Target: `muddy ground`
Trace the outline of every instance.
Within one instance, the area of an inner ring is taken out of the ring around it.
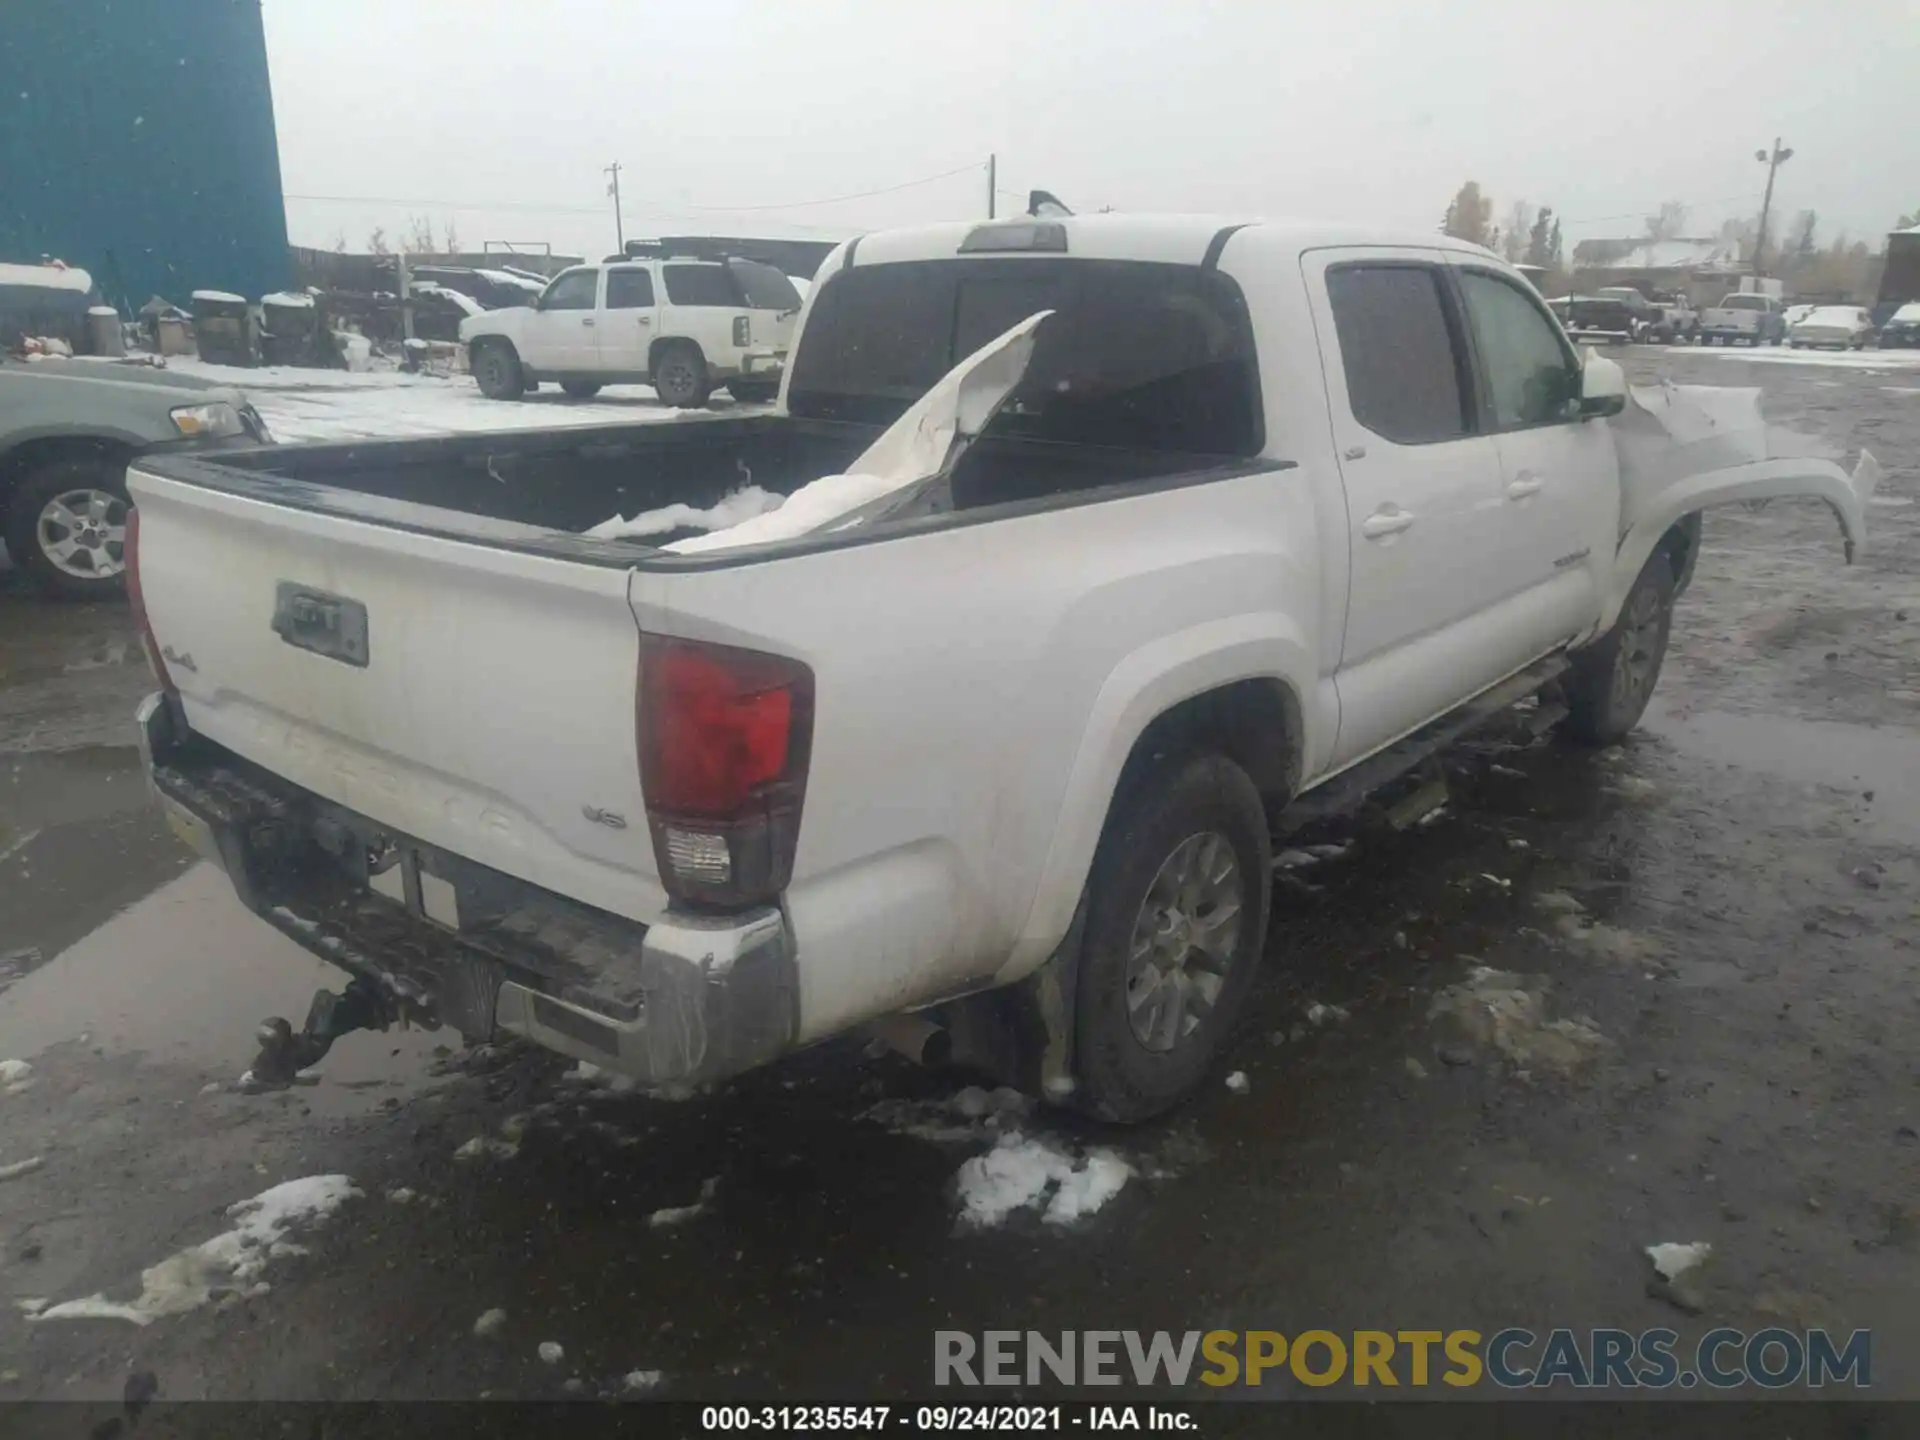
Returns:
[[[130,1371],[151,1369],[169,1398],[550,1396],[618,1390],[629,1372],[659,1370],[661,1395],[849,1398],[925,1391],[935,1329],[1654,1327],[1873,1326],[1875,1391],[1920,1398],[1920,660],[1920,376],[1635,353],[1635,375],[1765,385],[1770,418],[1887,465],[1871,551],[1848,570],[1827,512],[1794,504],[1714,513],[1653,714],[1628,746],[1596,756],[1549,742],[1460,753],[1452,804],[1436,822],[1289,874],[1255,1015],[1232,1057],[1246,1093],[1217,1084],[1169,1122],[1117,1135],[1047,1114],[1015,1123],[1069,1151],[1114,1146],[1134,1176],[1092,1220],[1063,1228],[1025,1212],[987,1230],[956,1228],[955,1172],[992,1138],[922,1139],[880,1100],[945,1098],[962,1083],[839,1045],[685,1102],[606,1093],[535,1057],[442,1055],[435,1035],[356,1036],[340,1044],[316,1085],[265,1098],[233,1092],[260,1016],[301,1013],[324,968],[240,910],[219,873],[191,865],[145,798],[127,719],[146,677],[121,609],[43,605],[14,584],[0,605],[0,1056],[31,1062],[30,1084],[0,1090],[0,1164],[44,1162],[0,1187],[0,1397],[118,1397]],[[121,1320],[27,1321],[16,1301],[139,1294],[143,1268],[230,1227],[225,1207],[285,1179],[348,1174],[363,1193],[264,1272],[269,1288],[138,1327]],[[1560,1030],[1490,1037],[1429,1020],[1432,1001],[1478,966],[1507,971]],[[1648,1243],[1706,1240],[1716,1248],[1685,1310],[1649,1286]],[[513,1155],[456,1160],[473,1137],[519,1136]],[[699,1203],[703,1211],[671,1226],[652,1212]],[[476,1318],[505,1309],[497,1335],[475,1337]]]

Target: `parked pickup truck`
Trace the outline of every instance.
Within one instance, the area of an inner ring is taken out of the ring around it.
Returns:
[[[557,380],[569,396],[588,397],[610,383],[650,383],[667,404],[687,409],[705,406],[714,387],[725,386],[737,401],[766,401],[775,395],[801,297],[784,274],[769,265],[744,259],[640,258],[576,267],[560,273],[532,305],[488,311],[463,321],[458,328],[480,390],[491,399],[516,399],[545,380]]]
[[[1700,344],[1743,342],[1756,347],[1764,343],[1778,345],[1785,337],[1785,323],[1782,303],[1776,297],[1753,293],[1736,293],[1724,296],[1718,306],[1710,307],[1700,313],[1698,332]]]
[[[225,867],[245,905],[354,977],[342,995],[321,994],[303,1029],[270,1021],[255,1077],[287,1078],[345,1031],[409,1015],[481,1039],[506,1033],[654,1084],[712,1081],[856,1029],[922,1056],[965,1058],[1124,1122],[1160,1113],[1200,1084],[1241,1014],[1271,929],[1274,837],[1391,782],[1445,741],[1529,695],[1577,741],[1618,741],[1648,703],[1708,505],[1798,494],[1826,501],[1854,552],[1876,471],[1743,451],[1723,414],[1754,391],[1628,391],[1618,365],[1574,349],[1530,285],[1489,252],[1425,233],[1394,239],[1318,227],[1116,215],[942,225],[863,236],[828,258],[801,317],[779,409],[641,425],[301,447],[216,458],[154,457],[133,466],[137,616],[162,687],[139,712],[153,783],[179,831]],[[730,491],[817,494],[836,476],[867,502],[753,530],[703,532]],[[587,537],[607,515],[671,515],[647,542]]]

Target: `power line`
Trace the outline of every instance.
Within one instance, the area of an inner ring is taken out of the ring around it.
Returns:
[[[976,162],[933,175],[892,185],[850,194],[805,201],[725,207],[705,206],[689,206],[692,210],[704,212],[742,213],[792,209],[844,203],[898,192],[983,169],[985,162]]]
[[[1567,218],[1561,222],[1568,225],[1597,224],[1617,220],[1644,218],[1649,212],[1643,208],[1637,210],[1608,216]],[[1701,202],[1680,202],[1688,209],[1708,209],[1718,206],[1739,203],[1751,203],[1759,198],[1757,193],[1750,192],[1739,195]]]

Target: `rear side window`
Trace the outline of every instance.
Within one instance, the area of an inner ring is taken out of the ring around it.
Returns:
[[[1131,262],[1018,258],[921,262],[859,267],[833,275],[818,289],[797,354],[787,402],[792,413],[888,424],[967,355],[1040,309],[1056,312],[1040,329],[1027,375],[994,420],[993,433],[1048,441],[1196,454],[1253,455],[1263,444],[1259,383],[1242,296],[1230,278],[1194,267]]]
[[[740,308],[741,300],[726,268],[719,264],[668,264],[663,267],[665,287],[669,301],[677,305]]]
[[[645,308],[656,304],[651,274],[644,270],[609,270],[608,275],[605,308],[610,309]]]
[[[759,262],[733,258],[728,265],[741,297],[749,308],[780,311],[799,310],[802,302],[799,293],[785,274],[772,266]]]
[[[1329,269],[1327,282],[1352,412],[1361,425],[1386,439],[1407,445],[1461,438],[1470,428],[1456,344],[1442,295],[1442,280],[1437,268],[1423,265],[1355,264]]]

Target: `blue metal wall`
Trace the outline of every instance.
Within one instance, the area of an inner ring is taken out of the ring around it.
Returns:
[[[185,305],[192,289],[223,289],[251,298],[285,286],[290,263],[260,0],[0,0],[0,261],[32,262],[47,254],[88,269],[106,297],[137,307],[155,293]]]

